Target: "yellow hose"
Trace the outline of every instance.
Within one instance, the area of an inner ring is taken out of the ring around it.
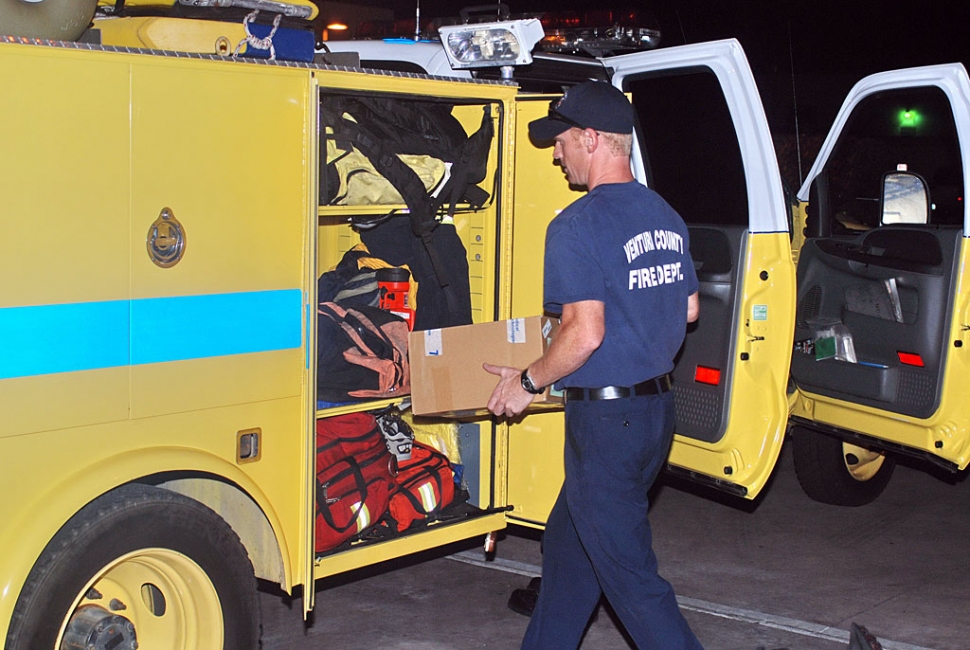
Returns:
[[[0,0],[0,34],[14,36],[69,41],[77,38],[90,26],[98,0]]]

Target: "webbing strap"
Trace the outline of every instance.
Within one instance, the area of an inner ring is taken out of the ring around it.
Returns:
[[[330,504],[336,502],[328,497],[327,492],[328,485],[317,482],[317,510],[329,526],[338,532],[345,532],[356,525],[364,506],[368,492],[366,483],[359,465],[353,457],[346,457],[336,462],[344,462],[349,465],[360,497],[360,501],[356,510],[346,526],[338,526],[335,522],[329,508]]]

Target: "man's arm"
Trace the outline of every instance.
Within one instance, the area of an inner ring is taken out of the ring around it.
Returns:
[[[687,321],[688,323],[695,322],[699,316],[699,297],[698,292],[694,292],[693,294],[689,295],[688,300]]]
[[[605,303],[593,300],[564,304],[560,326],[549,348],[543,356],[529,366],[529,375],[537,386],[547,386],[580,368],[601,344],[605,334]],[[523,389],[520,382],[521,369],[484,364],[485,370],[501,377],[488,403],[489,410],[496,415],[515,416],[525,410],[535,397]]]

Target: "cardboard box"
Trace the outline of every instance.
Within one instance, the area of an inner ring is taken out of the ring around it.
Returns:
[[[524,318],[425,331],[411,332],[409,339],[409,356],[412,410],[415,415],[445,415],[455,417],[488,414],[487,403],[500,378],[483,370],[483,363],[523,368],[540,357],[548,347],[558,325],[558,319],[535,316]],[[531,408],[541,405],[562,405],[562,393],[548,387],[544,394],[537,396]]]

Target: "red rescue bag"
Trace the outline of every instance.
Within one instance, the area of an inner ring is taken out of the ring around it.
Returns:
[[[391,468],[392,458],[374,416],[368,413],[356,413],[317,420],[317,441],[316,462],[317,484],[316,507],[316,552],[323,552],[332,549],[362,533],[381,519],[387,511],[391,486]]]
[[[454,501],[455,493],[454,473],[446,456],[431,447],[415,441],[412,445],[410,460],[397,460],[397,473],[392,478],[394,484],[390,498],[389,513],[391,524],[398,531],[404,531],[417,521],[436,518],[444,507],[448,506]]]

